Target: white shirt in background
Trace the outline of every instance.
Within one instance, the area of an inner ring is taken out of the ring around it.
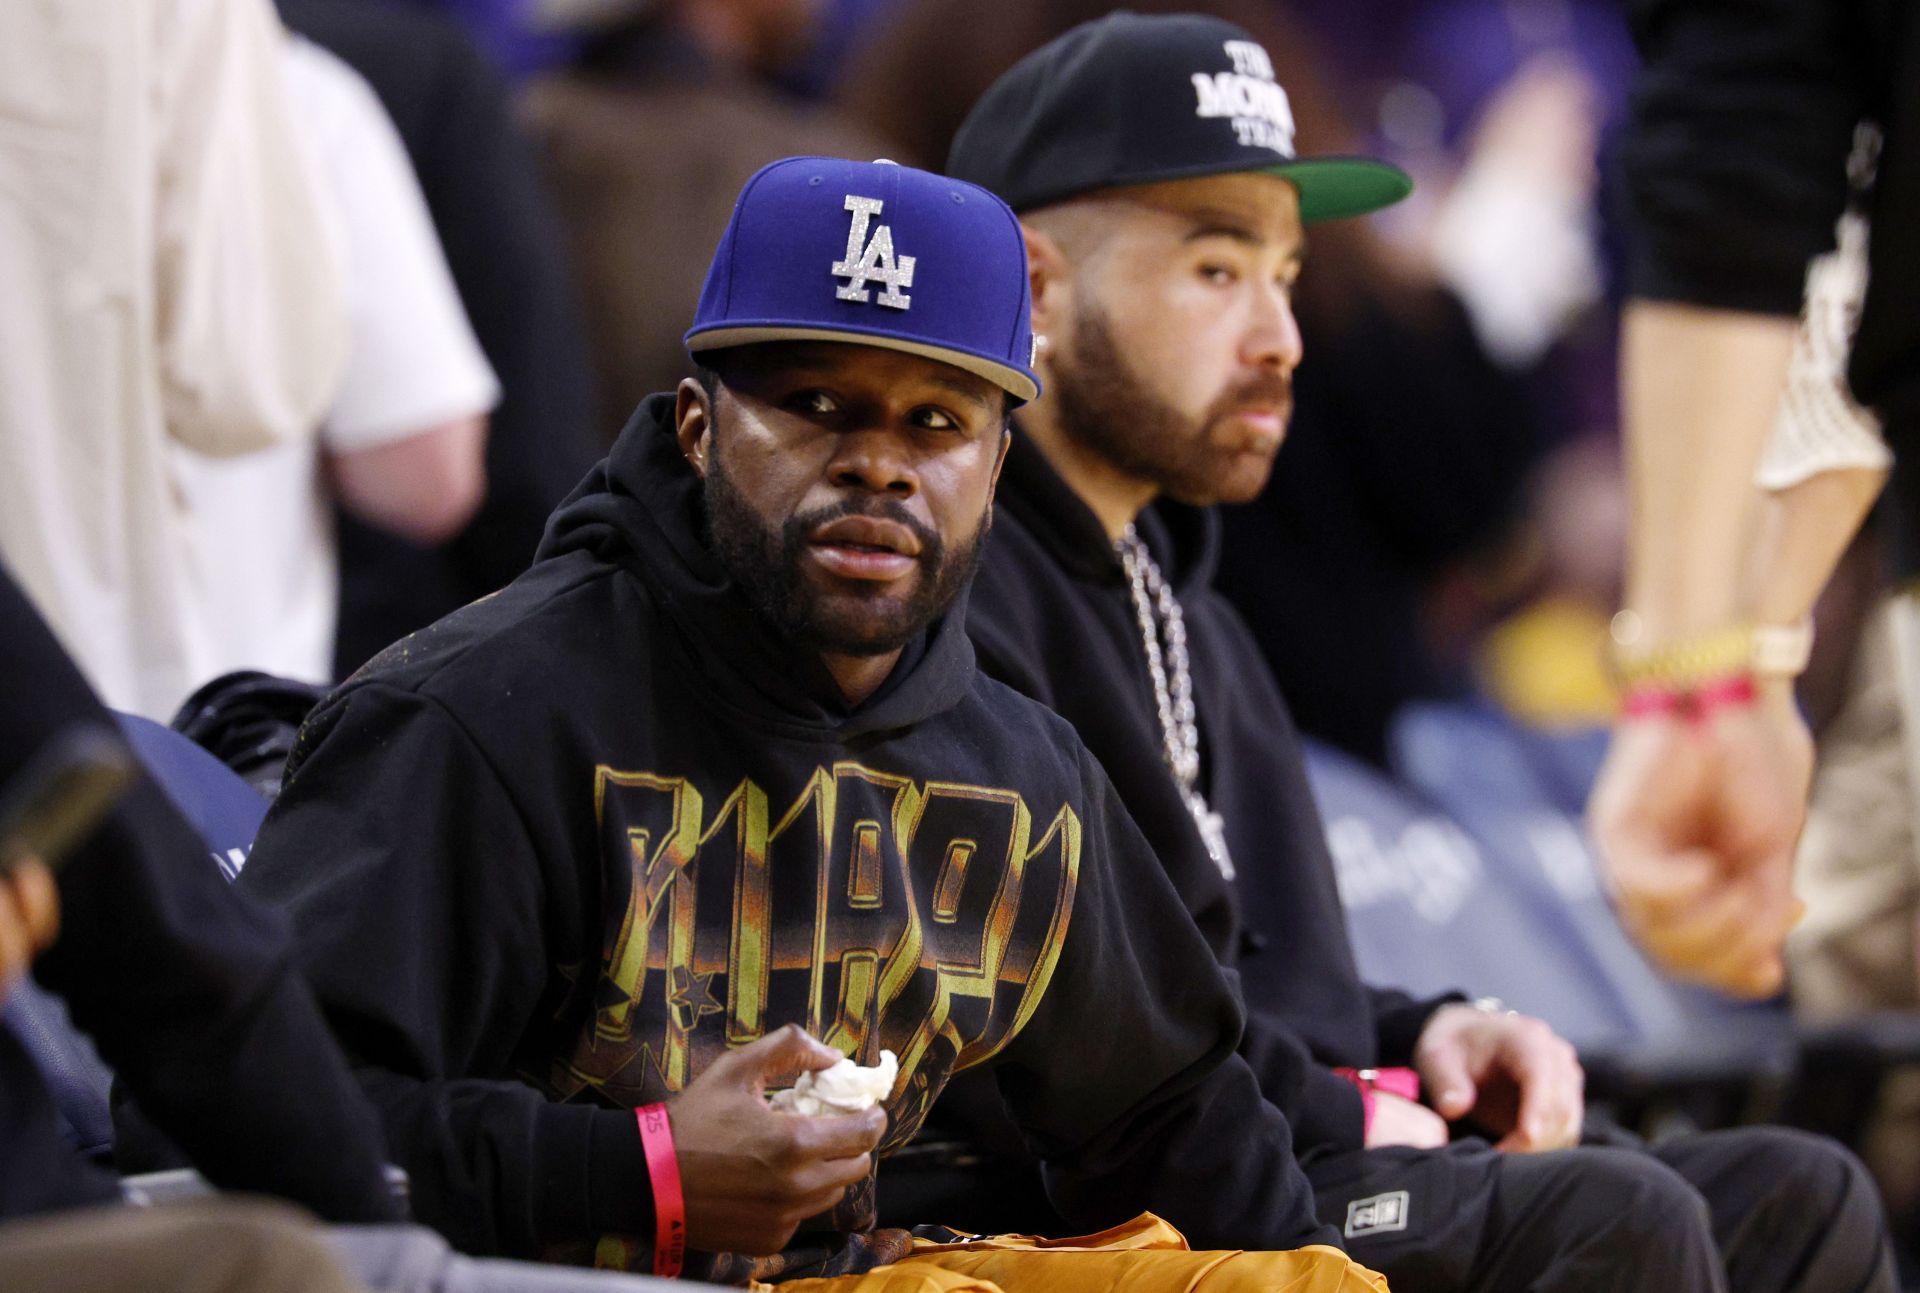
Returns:
[[[339,593],[334,521],[320,451],[349,452],[393,443],[452,419],[489,412],[498,400],[498,385],[469,324],[402,142],[371,87],[342,60],[297,36],[286,43],[284,68],[304,151],[322,195],[330,253],[344,276],[351,336],[350,358],[336,398],[321,423],[319,442],[303,441],[237,458],[217,459],[180,447],[176,467],[192,510],[192,549],[220,629],[217,653],[225,669],[251,668],[313,682],[331,681]]]
[[[0,479],[0,555],[110,705],[162,719],[226,660],[206,593],[189,560],[186,505],[171,472],[174,445],[218,456],[306,443],[337,387],[348,344],[338,269],[321,250],[325,235],[282,87],[284,36],[266,0],[0,0]]]

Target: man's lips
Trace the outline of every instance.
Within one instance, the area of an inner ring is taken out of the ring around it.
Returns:
[[[908,526],[882,518],[856,515],[839,518],[820,527],[808,537],[809,552],[831,573],[849,579],[877,582],[890,582],[904,577],[915,569],[922,544]]]
[[[855,514],[841,517],[817,527],[808,538],[811,543],[885,550],[909,557],[917,557],[921,550],[920,540],[911,528],[897,521],[879,517]]]
[[[1246,450],[1259,451],[1270,451],[1278,446],[1285,434],[1289,411],[1284,406],[1262,405],[1250,405],[1233,409],[1227,417],[1238,422],[1252,434],[1246,438],[1249,442],[1240,447]]]

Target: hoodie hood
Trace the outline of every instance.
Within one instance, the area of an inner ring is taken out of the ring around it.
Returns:
[[[675,396],[664,392],[643,400],[611,450],[551,516],[537,555],[542,560],[581,551],[639,577],[677,628],[695,664],[727,703],[799,735],[842,741],[910,726],[953,708],[967,694],[975,675],[974,651],[964,631],[966,592],[920,637],[907,645],[887,682],[862,704],[850,706],[817,653],[790,640],[756,611],[704,539],[701,481],[679,452],[673,421]]]

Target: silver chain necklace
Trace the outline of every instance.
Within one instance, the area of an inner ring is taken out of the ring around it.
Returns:
[[[1180,789],[1209,854],[1225,878],[1232,879],[1235,873],[1227,845],[1222,817],[1211,808],[1197,786],[1200,767],[1199,740],[1183,614],[1180,605],[1132,524],[1127,527],[1115,546],[1126,576],[1153,686],[1163,742],[1163,756]]]

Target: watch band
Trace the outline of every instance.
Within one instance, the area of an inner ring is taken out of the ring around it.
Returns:
[[[1622,688],[1650,687],[1675,691],[1689,691],[1709,683],[1744,674],[1762,678],[1793,678],[1805,671],[1815,635],[1811,616],[1789,625],[1733,625],[1702,634],[1649,645],[1643,642],[1644,632],[1640,617],[1630,610],[1616,614],[1611,626],[1613,671]]]

